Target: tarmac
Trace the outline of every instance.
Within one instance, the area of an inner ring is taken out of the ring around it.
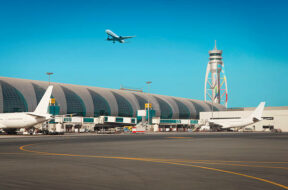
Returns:
[[[288,133],[281,133],[277,134],[271,133],[167,133],[163,134],[109,135],[95,135],[91,134],[55,136],[0,136],[0,190],[13,189],[41,190],[46,189],[69,189],[134,190],[138,189],[157,190],[161,189],[170,190],[193,189],[197,190],[216,189],[235,189],[239,190],[262,189],[288,189]]]

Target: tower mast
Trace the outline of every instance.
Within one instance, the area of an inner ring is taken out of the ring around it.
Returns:
[[[209,51],[209,61],[207,66],[205,78],[204,97],[205,101],[211,101],[212,103],[216,103],[225,105],[227,108],[228,93],[226,76],[224,72],[224,64],[222,60],[222,50],[218,50],[217,48],[216,39],[214,49]]]

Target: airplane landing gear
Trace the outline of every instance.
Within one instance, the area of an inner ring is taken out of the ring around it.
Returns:
[[[5,133],[7,133],[9,135],[16,135],[17,134],[16,130],[17,132],[17,129],[3,129]]]

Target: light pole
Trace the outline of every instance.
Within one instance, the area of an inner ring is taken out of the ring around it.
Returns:
[[[46,72],[46,75],[47,73],[49,80],[48,78],[49,82],[49,87],[50,85],[50,75],[55,74],[52,72]]]
[[[148,125],[150,125],[150,114],[149,111],[150,113],[150,108],[149,97],[150,89],[150,85],[149,84],[153,83],[151,81],[147,81],[146,83],[148,86],[148,109],[147,107],[148,113]]]

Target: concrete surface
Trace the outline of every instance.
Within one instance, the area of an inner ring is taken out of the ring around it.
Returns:
[[[177,189],[193,189],[197,190],[204,189],[248,189],[288,189],[288,134],[254,133],[197,133],[193,134],[183,133],[179,134],[150,135],[81,135],[59,136],[43,136],[8,138],[0,137],[0,190],[13,189],[89,189],[114,190],[163,189],[168,190]]]

